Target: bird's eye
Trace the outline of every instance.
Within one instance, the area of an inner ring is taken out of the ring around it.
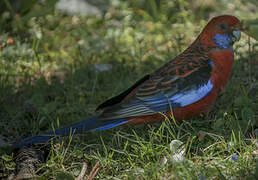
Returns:
[[[220,29],[224,31],[228,30],[229,29],[228,25],[223,23],[224,24],[220,24]]]

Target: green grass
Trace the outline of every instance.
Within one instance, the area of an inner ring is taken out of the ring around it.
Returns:
[[[48,130],[71,124],[91,116],[98,104],[124,90],[145,74],[153,71],[185,49],[194,39],[210,18],[204,18],[202,13],[208,16],[206,10],[193,17],[187,19],[196,9],[188,9],[191,3],[186,4],[182,11],[187,14],[177,12],[176,18],[169,19],[174,23],[166,23],[162,16],[154,17],[145,14],[141,17],[141,12],[134,8],[129,8],[127,3],[121,3],[118,7],[109,9],[105,18],[70,16],[63,15],[58,12],[32,19],[25,24],[26,30],[23,35],[17,31],[0,34],[0,43],[4,46],[0,52],[0,139],[7,143],[12,144],[28,136],[40,134]],[[83,163],[87,162],[90,170],[99,160],[100,168],[96,178],[103,179],[199,179],[204,175],[208,179],[258,179],[258,171],[257,150],[258,88],[257,82],[258,74],[258,63],[257,42],[243,35],[241,41],[235,45],[235,60],[233,74],[226,88],[218,98],[214,107],[214,114],[208,117],[195,118],[182,122],[164,121],[160,123],[117,128],[102,132],[89,133],[84,135],[60,138],[50,143],[50,152],[45,163],[38,167],[38,174],[44,179],[60,177],[63,172],[68,173],[75,177],[80,173]],[[0,148],[0,175],[6,177],[15,172],[15,160],[9,148]],[[186,150],[184,162],[175,162],[171,158],[170,142],[175,139],[180,140],[185,146]],[[240,1],[231,1],[239,6],[234,7],[237,16],[242,17],[258,16],[249,4],[245,5]],[[103,72],[97,72],[92,67],[97,64],[111,64],[113,69]],[[221,14],[222,2],[213,8],[214,14]],[[11,37],[15,40],[13,44],[7,44],[7,39]],[[238,154],[238,158],[235,163],[230,156]],[[225,6],[223,11],[233,14]],[[161,163],[164,158],[168,159],[167,163]]]

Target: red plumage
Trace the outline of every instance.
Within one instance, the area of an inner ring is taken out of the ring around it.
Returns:
[[[108,100],[100,105],[97,109],[100,113],[90,119],[77,123],[69,127],[58,130],[54,132],[48,132],[43,135],[26,138],[15,146],[20,147],[30,143],[41,143],[47,141],[56,135],[68,135],[71,130],[75,133],[80,133],[93,130],[103,130],[115,127],[121,125],[125,125],[141,123],[149,123],[158,121],[164,119],[162,113],[169,117],[173,114],[174,118],[177,120],[187,119],[202,114],[206,114],[210,112],[218,94],[223,90],[230,76],[234,59],[233,44],[235,41],[240,39],[240,33],[241,23],[235,16],[224,15],[213,18],[205,27],[201,33],[197,38],[185,51],[150,75],[145,76],[131,87],[119,95]]]
[[[191,104],[187,106],[177,108],[173,110],[173,115],[176,120],[188,119],[192,117],[197,116],[201,114],[205,115],[210,112],[218,94],[223,90],[231,74],[234,57],[234,53],[230,48],[224,49],[219,49],[212,39],[217,33],[221,34],[230,33],[234,30],[241,30],[241,23],[235,16],[224,15],[213,18],[206,26],[198,37],[191,46],[187,49],[180,55],[173,60],[173,64],[177,65],[184,62],[184,54],[188,54],[190,49],[197,46],[197,48],[205,50],[202,52],[211,59],[214,65],[213,66],[211,74],[211,80],[214,86],[210,94],[196,102]],[[164,119],[164,116],[160,114],[153,114],[155,115],[150,115],[138,117],[137,118],[133,117],[133,121],[129,121],[127,124],[147,123],[154,122]],[[219,25],[224,23],[228,25],[229,29],[226,31],[220,30]],[[124,99],[126,99],[134,94],[136,90],[134,90]],[[168,117],[171,117],[171,110],[164,114]],[[162,67],[163,71],[166,68]],[[186,72],[185,75],[189,75]]]

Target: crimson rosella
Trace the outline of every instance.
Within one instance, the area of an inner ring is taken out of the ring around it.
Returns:
[[[241,23],[236,17],[228,15],[223,15],[214,18],[208,23],[194,42],[182,53],[161,67],[153,73],[145,76],[128,89],[117,96],[110,99],[101,104],[97,109],[97,115],[87,120],[80,122],[69,127],[40,135],[26,138],[14,147],[21,147],[28,144],[35,143],[42,143],[47,141],[54,136],[62,136],[67,135],[71,132],[76,133],[80,133],[90,131],[104,130],[118,126],[140,123],[147,123],[159,121],[165,118],[162,114],[164,114],[171,118],[172,112],[175,120],[181,120],[204,114],[209,113],[216,98],[221,91],[225,86],[230,76],[234,57],[233,47],[233,43],[240,39],[241,33],[240,34]]]

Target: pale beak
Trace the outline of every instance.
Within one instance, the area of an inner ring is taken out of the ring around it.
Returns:
[[[233,42],[239,41],[241,37],[241,33],[240,30],[233,30],[232,33],[232,38]]]

